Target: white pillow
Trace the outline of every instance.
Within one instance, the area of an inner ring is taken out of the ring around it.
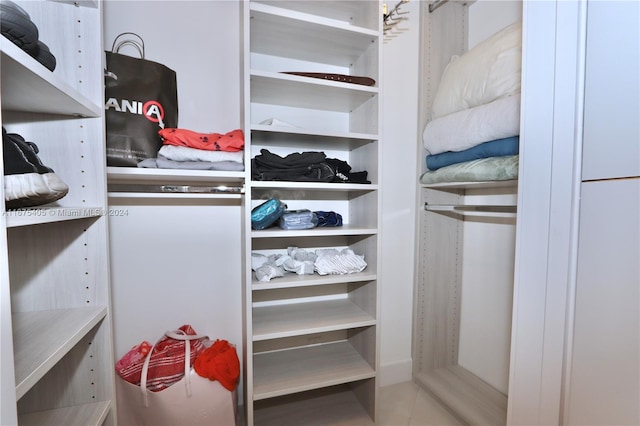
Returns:
[[[500,98],[520,91],[521,77],[521,47],[522,25],[520,21],[504,28],[462,55],[453,57],[451,61],[444,70],[439,86],[434,97],[432,108],[432,119],[476,106],[486,104]]]
[[[423,144],[428,153],[433,155],[449,151],[463,151],[485,142],[520,135],[520,93],[512,95],[501,98],[487,104],[470,108],[437,118],[429,122],[425,127],[423,134]]]

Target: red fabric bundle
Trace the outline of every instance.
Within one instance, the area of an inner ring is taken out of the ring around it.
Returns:
[[[195,371],[202,377],[208,378],[211,380],[218,380],[227,390],[232,391],[235,389],[240,373],[240,363],[235,348],[230,345],[227,340],[216,340],[213,345],[201,353],[196,360],[194,366]]]
[[[158,132],[163,139],[163,144],[168,145],[181,146],[198,149],[212,151],[238,152],[244,150],[244,136],[241,129],[236,129],[225,134],[213,133],[208,134],[195,132],[187,129],[171,128],[165,128]]]
[[[185,344],[190,344],[190,363],[193,367],[195,359],[206,349],[201,340],[182,341],[165,336],[155,344],[150,360],[147,377],[147,389],[155,392],[163,390],[179,380],[184,376],[185,366]],[[116,364],[116,370],[119,376],[128,382],[140,386],[142,368],[145,360],[145,356],[131,356],[131,351],[139,351],[139,347],[135,347]],[[190,325],[184,325],[178,329],[189,335],[197,334]]]

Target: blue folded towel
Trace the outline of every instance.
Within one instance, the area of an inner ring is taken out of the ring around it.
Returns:
[[[426,160],[427,168],[432,171],[450,165],[484,158],[517,155],[519,152],[519,135],[507,138],[499,139],[482,143],[466,150],[455,152],[445,152],[433,155],[427,155]]]

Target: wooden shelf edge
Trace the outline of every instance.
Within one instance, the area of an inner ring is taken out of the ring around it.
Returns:
[[[323,285],[329,285],[345,283],[373,281],[377,279],[377,275],[366,270],[355,274],[333,275],[326,275],[322,276],[317,274],[311,275],[298,275],[294,273],[285,274],[285,276],[276,278],[268,282],[261,282],[254,278],[252,282],[252,290],[255,291],[276,289],[283,288],[290,288]]]
[[[99,217],[107,214],[107,209],[96,206],[91,207],[50,207],[9,210],[4,213],[7,219],[7,227],[9,228],[67,221]]]
[[[251,181],[252,188],[257,189],[279,189],[284,191],[301,189],[317,191],[334,191],[338,192],[361,191],[373,191],[378,190],[378,184],[337,183],[307,182],[281,181]]]
[[[163,182],[167,184],[191,182],[205,183],[222,182],[228,182],[243,183],[245,176],[245,172],[241,171],[235,172],[213,171],[208,171],[173,169],[161,169],[126,167],[119,167],[109,166],[107,169],[107,177],[108,183],[126,183],[139,184],[143,182]]]
[[[476,189],[489,188],[514,187],[517,188],[518,184],[517,178],[512,180],[493,181],[461,182],[446,182],[434,184],[420,184],[421,188],[434,189],[450,190],[463,189],[467,189],[478,188]]]
[[[50,0],[52,1],[71,5],[76,6],[82,6],[90,8],[97,9],[98,7],[98,0]]]
[[[20,414],[18,417],[19,425],[24,426],[55,425],[75,425],[98,426],[102,425],[111,409],[111,401],[103,401],[99,402],[75,406],[58,408],[56,409]]]
[[[325,131],[296,127],[290,127],[260,124],[251,124],[251,131],[259,132],[279,134],[279,133],[296,135],[301,136],[307,136],[327,138],[345,139],[362,140],[362,141],[375,140],[379,140],[379,135],[368,133],[329,131]]]
[[[368,236],[378,234],[378,230],[375,228],[350,227],[347,225],[340,227],[318,227],[306,230],[288,230],[277,228],[270,228],[263,230],[251,231],[251,238],[278,238],[301,237],[343,236]]]

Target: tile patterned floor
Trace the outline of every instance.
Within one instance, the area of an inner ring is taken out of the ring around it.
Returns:
[[[443,407],[431,396],[412,382],[405,382],[380,388],[378,419],[375,425],[384,426],[458,426],[464,424],[455,417]]]

